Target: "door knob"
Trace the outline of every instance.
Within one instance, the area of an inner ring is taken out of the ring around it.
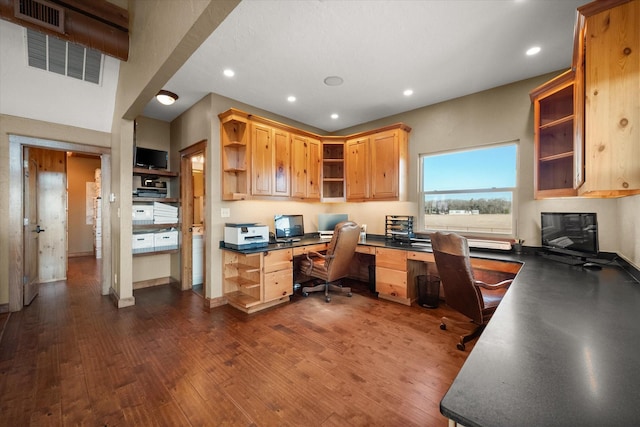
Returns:
[[[38,225],[37,224],[36,229],[33,230],[34,232],[39,233],[46,231],[46,230],[42,228]]]

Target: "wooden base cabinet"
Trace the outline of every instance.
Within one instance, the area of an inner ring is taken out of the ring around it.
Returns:
[[[234,307],[247,313],[253,313],[277,305],[288,302],[293,292],[293,261],[291,249],[245,254],[228,250],[223,250],[222,266],[223,272],[223,293],[228,303]]]
[[[385,299],[407,305],[411,305],[412,299],[415,299],[415,293],[412,287],[408,287],[407,280],[407,251],[398,249],[376,248],[376,289],[379,298]]]

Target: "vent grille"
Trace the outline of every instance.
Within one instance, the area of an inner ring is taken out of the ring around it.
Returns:
[[[14,0],[14,16],[18,18],[60,33],[64,33],[64,10],[61,6],[42,0]]]
[[[80,45],[64,41],[38,32],[27,28],[26,32],[28,65],[37,68],[53,72],[89,82],[99,84],[103,56],[100,52],[93,49],[88,49]]]

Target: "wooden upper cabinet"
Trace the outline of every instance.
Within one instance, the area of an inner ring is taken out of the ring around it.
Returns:
[[[268,126],[256,123],[252,123],[251,138],[251,150],[252,154],[251,159],[252,166],[251,195],[272,195],[272,181],[274,162],[274,152],[273,145],[272,128]]]
[[[370,196],[369,180],[370,170],[370,138],[368,137],[346,140],[346,154],[345,158],[346,174],[346,197],[347,201],[355,201],[368,199]]]
[[[378,200],[397,200],[402,198],[400,192],[401,188],[405,187],[402,183],[406,181],[407,145],[406,131],[396,129],[372,135],[371,141],[371,198]]]
[[[288,132],[275,128],[273,135],[274,161],[274,172],[273,195],[280,196],[290,196],[291,171],[291,145],[290,136]]]
[[[292,164],[291,185],[291,197],[310,199],[320,199],[321,154],[321,140],[296,134],[292,134],[291,139]]]
[[[593,2],[578,9],[587,18],[580,37],[584,37],[585,111],[585,183],[579,190],[580,195],[592,197],[616,197],[640,193],[640,5],[640,0],[633,0],[601,11],[604,2]]]
[[[576,137],[576,125],[574,105],[574,72],[569,70],[556,78],[540,86],[532,91],[530,95],[534,105],[534,143],[535,147],[534,190],[535,199],[554,197],[574,196],[577,194],[576,188],[582,182],[582,156],[578,154],[582,149],[581,142]]]
[[[401,124],[387,127],[383,130],[360,137],[347,140],[345,160],[346,166],[346,195],[347,201],[375,200],[406,200],[406,194],[408,167],[408,133],[411,129]]]
[[[249,158],[250,158],[249,145],[249,122],[247,113],[242,112],[234,109],[231,109],[219,115],[220,123],[220,135],[221,159],[222,167],[221,174],[222,200],[239,200],[246,199],[250,181]]]

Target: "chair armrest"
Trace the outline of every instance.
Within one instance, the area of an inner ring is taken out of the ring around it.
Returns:
[[[513,282],[513,279],[508,279],[495,284],[488,284],[484,282],[479,280],[475,280],[475,285],[482,288],[491,290],[495,289],[499,289],[507,287]]]
[[[313,262],[313,259],[312,261],[311,256],[324,259],[326,258],[326,255],[318,252],[312,251],[310,251],[306,253],[306,257],[309,261]]]

